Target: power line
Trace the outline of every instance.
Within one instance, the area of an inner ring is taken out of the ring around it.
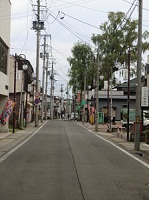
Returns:
[[[11,19],[13,20],[14,19],[23,18],[27,16],[25,15],[24,16],[12,17],[8,16],[8,18],[4,18],[0,19],[0,21],[3,21]],[[29,15],[28,16],[33,16],[31,15],[33,14]],[[15,13],[15,15],[16,15],[16,14]],[[2,17],[3,17],[3,16],[2,15]]]
[[[123,1],[128,3],[131,4],[132,4],[130,1],[124,0]],[[149,9],[145,8],[142,9],[148,11],[149,11]]]
[[[66,29],[78,38],[85,43],[88,43],[86,41],[81,38],[82,37],[81,34],[80,34],[75,31],[71,29],[66,25],[57,19],[51,14],[50,15],[54,18],[55,18],[57,22],[58,22]],[[89,41],[88,38],[87,40]],[[81,37],[80,38],[80,36],[81,36]],[[90,46],[91,46],[91,45],[90,44]],[[93,47],[93,46],[92,45],[92,47]]]
[[[63,12],[60,12],[64,14],[64,16],[68,16],[69,17],[82,23],[90,26],[99,30],[100,28],[88,23],[78,19],[67,14]]]
[[[57,6],[54,6],[56,11],[58,8],[61,7],[61,9],[69,8],[69,7],[78,6],[78,7],[81,7],[82,4],[86,4],[87,3],[95,0],[86,0],[86,1],[85,0],[77,1],[76,3],[65,2],[65,4],[57,5]],[[76,3],[79,3],[79,4],[76,4]],[[69,6],[68,5],[69,4]],[[64,1],[63,2],[64,2]],[[83,2],[82,1],[83,1]],[[66,6],[65,6],[66,5]],[[63,6],[64,6],[64,7]]]
[[[123,23],[126,19],[129,20],[127,19],[131,19],[130,18],[136,7],[136,5],[134,6],[135,1],[136,3],[136,0],[134,0],[134,2],[132,3],[130,8],[129,8],[122,21],[117,29],[119,29],[121,27],[122,28],[122,30],[125,28],[126,22],[123,26],[123,27],[120,26],[122,26]],[[130,13],[129,17],[126,16],[128,15],[130,11],[131,11],[131,15]],[[131,10],[132,8],[134,5],[133,11],[132,9],[132,11]]]
[[[66,58],[67,58],[67,54],[66,56],[63,52],[56,50],[55,48],[51,48],[62,56]],[[69,51],[71,52],[70,49]]]

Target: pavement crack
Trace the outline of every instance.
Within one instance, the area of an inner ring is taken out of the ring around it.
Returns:
[[[73,162],[75,170],[77,176],[78,182],[80,189],[83,200],[85,200],[85,199],[84,195],[83,190],[79,176],[77,168],[75,161],[75,159],[71,148],[68,136],[66,129],[65,128],[65,133],[66,133],[67,140],[69,147]],[[63,126],[65,127],[65,125]]]
[[[118,189],[122,189],[122,187],[120,183],[118,181],[114,180],[113,180]]]

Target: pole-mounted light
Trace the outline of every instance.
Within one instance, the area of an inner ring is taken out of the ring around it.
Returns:
[[[18,62],[18,70],[22,70],[24,67],[24,70],[28,68],[27,63],[26,56],[23,54],[18,54],[20,55],[15,54],[14,59],[15,57],[14,74],[14,103],[15,105],[13,109],[13,133],[15,133],[15,121],[16,115],[15,111],[16,107],[16,78],[17,64]]]

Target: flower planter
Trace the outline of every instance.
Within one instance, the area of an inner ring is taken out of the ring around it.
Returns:
[[[149,130],[148,129],[142,132],[143,135],[144,133],[145,139],[145,143],[148,144],[149,144]]]
[[[145,143],[148,144],[149,144],[149,137],[145,137]]]
[[[149,130],[148,129],[142,132],[145,136],[145,143],[149,144]]]

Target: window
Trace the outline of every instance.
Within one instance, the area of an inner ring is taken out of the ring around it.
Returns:
[[[0,71],[4,73],[5,74],[7,74],[7,62],[8,48],[6,44],[5,44],[1,38],[0,39]]]

